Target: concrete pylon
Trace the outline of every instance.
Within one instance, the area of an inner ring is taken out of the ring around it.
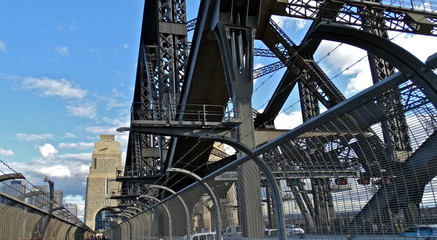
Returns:
[[[115,135],[100,135],[100,141],[95,143],[94,149],[91,162],[90,171],[87,180],[86,194],[85,211],[85,224],[94,230],[95,225],[95,219],[99,211],[104,210],[105,208],[118,205],[117,200],[109,199],[113,192],[111,191],[120,189],[120,183],[115,181],[116,175],[116,167],[122,165],[121,158],[120,143],[115,141]]]

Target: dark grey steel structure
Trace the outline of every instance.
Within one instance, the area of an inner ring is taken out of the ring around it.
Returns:
[[[279,239],[285,238],[285,225],[301,225],[308,234],[358,235],[387,234],[396,235],[408,226],[425,222],[424,211],[424,197],[437,172],[436,129],[437,79],[433,70],[437,67],[435,55],[424,63],[388,39],[387,31],[437,36],[437,15],[435,3],[367,1],[271,0],[201,0],[196,21],[186,21],[186,9],[191,2],[182,0],[146,0],[145,4],[134,96],[131,112],[131,126],[118,129],[129,132],[129,143],[125,167],[116,180],[123,182],[122,194],[114,197],[124,206],[140,204],[145,216],[160,222],[154,235],[177,236],[188,229],[183,223],[179,230],[172,220],[154,211],[164,205],[167,213],[172,208],[164,204],[173,200],[168,191],[146,187],[151,184],[162,185],[181,195],[189,209],[194,209],[207,194],[213,203],[204,205],[215,217],[222,216],[211,225],[224,228],[233,212],[224,209],[220,202],[228,201],[238,205],[237,223],[242,227],[242,237],[257,238],[265,237],[262,228],[267,227],[280,229]],[[348,100],[313,58],[322,40],[329,40],[352,45],[367,51],[374,85]],[[253,80],[285,67],[286,70],[264,110],[260,113],[252,109]],[[276,130],[273,124],[294,89],[298,90],[303,124],[288,132]],[[297,44],[271,19],[273,15],[313,20],[301,44]],[[211,186],[211,191],[196,190],[195,180],[166,169],[183,169],[201,178]],[[276,57],[278,62],[259,69],[254,69],[254,56]],[[236,150],[235,154],[227,153],[212,141],[204,141],[212,134],[218,143],[229,142]],[[111,230],[115,236],[125,237],[122,226]],[[269,49],[258,49],[253,46],[256,40],[260,41]],[[429,216],[426,223],[437,223],[437,216]],[[236,192],[235,202],[228,199],[232,191]],[[194,33],[190,45],[187,36],[192,29]],[[286,208],[291,200],[296,210]],[[160,199],[159,205],[146,199]],[[215,229],[218,237],[225,229]],[[339,194],[348,192],[350,200]],[[186,211],[177,214],[186,219]],[[196,223],[193,210],[193,230]],[[165,229],[171,222],[172,230]],[[264,164],[270,168],[267,175]],[[130,222],[125,213],[123,220]],[[321,108],[328,109],[322,115]],[[256,162],[259,157],[263,165]],[[275,192],[277,185],[281,193]],[[218,141],[221,135],[225,141]],[[434,197],[431,205],[437,203]],[[188,191],[190,196],[183,197]]]

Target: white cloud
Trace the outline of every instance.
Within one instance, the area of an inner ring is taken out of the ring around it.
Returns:
[[[50,178],[68,178],[72,175],[70,170],[67,166],[61,165],[56,165],[52,166],[49,166],[43,167],[36,169],[36,173],[37,172]]]
[[[62,154],[58,155],[59,158],[64,160],[73,161],[89,162],[91,160],[92,154],[91,152],[87,153],[70,153]]]
[[[308,21],[304,19],[293,19],[297,28],[296,30],[300,30],[304,28],[307,25]]]
[[[341,44],[337,42],[327,41],[323,41],[317,51],[316,58],[320,58],[325,57],[323,61],[319,64],[329,74],[331,78],[339,74],[352,76],[351,77],[347,84],[345,94],[348,97],[372,85],[373,83],[366,51],[346,44]],[[422,61],[425,61],[429,56],[437,51],[437,44],[435,44],[435,37],[409,34],[402,33],[402,34],[390,32],[390,35],[395,36],[392,41],[405,49],[414,55]]]
[[[5,51],[6,49],[6,44],[2,41],[0,39],[0,51]]]
[[[342,44],[338,47],[340,43],[331,41],[322,41],[322,42],[318,50],[319,55],[323,55],[328,54],[328,55],[325,59],[332,65],[336,67],[341,70],[345,70],[344,74],[350,75],[355,74],[361,71],[361,65],[353,64],[360,60],[360,62],[367,62],[367,58],[362,58],[367,56],[367,52],[359,48],[346,44]]]
[[[70,56],[69,55],[69,47],[67,46],[58,46],[60,47],[56,47],[55,50],[58,54],[64,57]]]
[[[51,139],[52,139],[55,137],[51,134],[31,134],[21,133],[17,133],[16,136],[19,141],[23,141],[27,142],[32,141],[43,141]]]
[[[20,76],[16,75],[9,75],[1,73],[0,74],[0,79],[3,80],[14,80],[12,81],[20,80],[21,78]]]
[[[318,64],[329,74],[331,78],[341,73],[343,75],[349,75],[352,77],[347,84],[345,94],[348,97],[372,85],[373,83],[367,57],[366,51],[346,44],[341,44],[337,42],[323,41],[322,42],[316,54],[316,58],[320,59],[320,58],[325,57],[325,59]],[[402,34],[390,32],[390,35],[395,36],[392,41],[405,49],[414,55],[422,61],[425,61],[429,56],[437,51],[437,44],[435,44],[435,37],[402,33]]]
[[[256,69],[261,68],[265,66],[266,65],[260,62],[259,62],[257,63],[256,63],[253,69]]]
[[[310,21],[303,19],[296,19],[283,16],[274,15],[270,17],[281,29],[285,29],[288,28],[293,29],[293,31],[297,32],[305,28],[310,22]]]
[[[114,108],[120,108],[127,109],[126,107],[130,105],[131,103],[125,95],[120,91],[116,89],[112,89],[110,94],[108,94],[105,96],[101,97],[101,101],[105,102],[106,104],[106,110],[110,110]],[[122,79],[126,79],[126,78],[125,74],[120,71],[116,72],[116,77]]]
[[[430,36],[407,34],[403,33],[398,35],[398,33],[392,33],[389,35],[396,35],[392,41],[405,49],[414,55],[419,59],[424,62],[432,54],[437,52],[437,47],[436,40],[435,36]]]
[[[292,18],[284,17],[285,16],[272,15],[271,18],[281,29],[287,28],[287,27],[291,26],[291,21],[290,19]]]
[[[110,99],[107,101],[106,108],[107,110],[111,110],[113,108],[125,107],[128,106],[124,103],[126,102],[120,102],[114,99]]]
[[[129,44],[126,43],[121,46],[125,49],[129,48]]]
[[[85,200],[84,195],[68,195],[64,196],[64,203],[68,203],[77,205],[77,216],[81,221],[85,221],[84,220]]]
[[[94,147],[94,143],[90,142],[86,143],[87,142],[80,142],[76,143],[59,143],[58,148],[69,149],[89,149]]]
[[[119,127],[115,127],[97,126],[89,126],[91,127],[86,127],[85,130],[91,133],[100,135],[101,134],[115,134],[117,133],[116,129]]]
[[[86,91],[79,88],[75,86],[72,82],[65,79],[60,79],[58,80],[45,77],[41,78],[36,78],[28,77],[23,80],[22,85],[24,88],[37,90],[42,96],[56,96],[64,98],[76,98],[81,99],[86,96]]]
[[[281,113],[277,116],[274,122],[276,129],[291,129],[302,124],[302,113],[299,111],[295,111],[288,114],[282,113]]]
[[[87,177],[90,170],[90,166],[91,164],[87,165],[81,165],[80,167],[80,171],[84,173],[86,173],[86,177]],[[87,181],[88,180],[84,179],[85,181],[82,182],[82,186],[86,187],[87,185]]]
[[[45,157],[43,158],[47,158],[51,159],[55,157],[58,151],[57,150],[54,146],[48,143],[47,143],[43,145],[38,147],[38,149],[40,152],[41,156]]]
[[[316,55],[318,59],[324,58],[319,65],[324,69],[326,73],[333,74],[333,76],[329,76],[331,79],[340,75],[348,75],[352,77],[347,84],[345,95],[349,96],[362,90],[372,85],[372,79],[367,57],[367,52],[359,48],[346,44],[341,44],[337,42],[329,41],[323,41],[317,51]]]
[[[127,133],[121,133],[117,135],[116,136],[116,141],[120,142],[120,147],[122,151],[124,150],[126,151],[127,149],[129,137],[129,134]],[[125,156],[123,157],[121,158],[124,159],[127,157]]]
[[[9,156],[15,155],[14,154],[14,152],[12,150],[4,149],[0,147],[0,155]]]
[[[77,136],[73,133],[65,133],[64,136],[64,138],[76,138]]]
[[[360,62],[355,66],[361,66],[360,70],[358,71],[357,72],[356,76],[354,77],[348,82],[345,94],[347,96],[349,96],[358,92],[366,88],[371,86],[373,83],[371,73],[366,59],[364,62]]]
[[[55,184],[55,189],[63,190],[65,195],[78,194],[83,194],[84,190],[82,183],[86,182],[86,178],[89,171],[90,164],[82,161],[77,161],[70,159],[55,158],[50,159],[50,160],[42,158],[34,159],[27,162],[15,162],[9,163],[9,166],[16,171],[22,173],[28,181],[35,185],[42,185],[42,182],[45,176],[49,177]]]
[[[120,133],[115,130],[119,127],[125,126],[129,126],[129,123],[122,123],[120,120],[120,124],[116,124],[116,126],[114,127],[100,126],[96,126],[86,127],[84,130],[94,134],[97,135],[105,134],[114,135],[116,136],[116,141],[120,142],[120,149],[122,150],[126,150],[129,137],[129,133],[128,132],[124,132]]]
[[[84,202],[84,196],[82,195],[68,195],[64,197],[65,202],[68,203],[75,204],[79,204]]]
[[[66,106],[67,110],[72,116],[76,116],[76,117],[93,119],[96,118],[97,114],[96,111],[96,106],[93,104],[84,104],[82,103],[81,105],[75,106],[72,105]]]
[[[25,179],[34,185],[46,185],[43,181],[46,176],[55,183],[55,189],[62,190],[64,193],[64,198],[65,202],[77,204],[78,206],[78,218],[83,221],[84,202],[84,196],[87,178],[87,174],[89,173],[91,154],[89,154],[88,162],[79,161],[69,158],[69,159],[58,156],[56,158],[48,160],[43,158],[33,159],[27,162],[12,162],[7,164],[16,171],[21,173],[27,178]]]
[[[123,117],[123,120],[119,118],[115,118],[105,117],[101,118],[101,120],[113,126],[119,126],[117,127],[124,126],[129,126],[130,124],[130,117],[129,115],[125,115],[129,117],[127,118]],[[123,121],[124,120],[126,121]]]

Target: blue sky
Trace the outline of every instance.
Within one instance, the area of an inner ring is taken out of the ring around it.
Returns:
[[[65,201],[79,204],[79,208],[83,208],[86,178],[89,168],[94,142],[98,141],[100,134],[114,134],[121,145],[122,153],[126,152],[127,133],[116,133],[115,128],[129,125],[129,112],[132,101],[142,17],[144,4],[142,0],[96,0],[92,1],[42,0],[38,1],[6,1],[0,9],[0,95],[2,99],[0,106],[2,112],[0,120],[0,159],[17,171],[22,173],[35,185],[42,185],[45,175],[55,181],[55,187],[64,191]],[[333,80],[346,95],[351,95],[369,85],[371,81],[367,69],[367,60],[351,65],[366,54],[363,51],[343,45],[319,63],[331,78],[344,69],[350,69]],[[403,34],[396,37],[395,41],[411,50],[422,60],[437,51],[436,38],[416,37]],[[254,108],[261,111],[265,106],[282,74],[282,70],[255,80]],[[291,128],[300,123],[299,105],[295,97],[291,97],[277,121],[278,128]],[[274,17],[275,21],[285,30],[298,45],[310,22]],[[315,56],[318,60],[339,44],[325,42]],[[188,0],[188,20],[195,18],[199,0],[195,1]],[[263,66],[275,60],[256,57],[255,68]],[[256,42],[254,47],[262,47],[262,43]],[[5,169],[0,162],[0,171]]]
[[[45,0],[41,1],[10,1],[3,3],[0,9],[0,95],[2,99],[0,106],[2,112],[0,122],[0,159],[7,163],[15,170],[24,174],[30,182],[36,185],[43,185],[44,175],[55,181],[55,188],[63,190],[66,201],[82,203],[85,192],[86,175],[88,171],[94,142],[98,141],[100,134],[116,134],[115,129],[121,126],[128,126],[130,105],[132,101],[143,10],[143,0],[105,1],[64,1]],[[122,151],[125,153],[127,134],[118,134],[116,139],[122,143]]]

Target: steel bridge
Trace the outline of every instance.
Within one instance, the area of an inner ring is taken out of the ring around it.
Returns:
[[[433,213],[423,211],[428,202],[435,208],[436,199],[424,199],[436,174],[435,127],[435,99],[436,95],[435,56],[424,63],[388,39],[388,30],[414,34],[435,35],[437,14],[433,2],[334,1],[294,0],[290,1],[258,0],[200,1],[197,19],[187,21],[186,12],[190,2],[175,1],[146,1],[140,45],[136,83],[131,113],[131,126],[118,129],[130,133],[126,164],[117,180],[123,183],[121,194],[115,197],[126,208],[136,205],[137,211],[122,210],[123,222],[108,231],[115,236],[183,236],[202,229],[216,230],[218,238],[231,225],[241,226],[241,237],[264,238],[263,227],[278,229],[280,239],[285,238],[286,225],[299,225],[311,234],[398,234],[401,229],[419,223],[437,223]],[[374,85],[348,99],[321,68],[313,57],[323,39],[349,44],[367,51]],[[262,112],[254,110],[252,104],[254,79],[273,73],[280,68],[287,68]],[[303,124],[290,131],[275,130],[274,122],[293,90],[298,92]],[[300,45],[296,44],[271,18],[275,15],[313,20]],[[254,70],[256,56],[275,57],[279,62]],[[267,48],[255,49],[255,41],[262,42]],[[150,229],[138,229],[147,218]],[[188,31],[194,31],[192,38],[188,38]],[[200,203],[208,210],[198,210]],[[233,147],[233,152],[223,150]],[[182,217],[184,224],[177,224]]]
[[[262,238],[286,239],[296,237],[291,233],[292,226],[300,226],[308,238],[323,239],[394,239],[408,227],[419,224],[437,224],[437,198],[435,194],[437,167],[437,76],[437,54],[429,53],[430,57],[424,62],[391,41],[388,35],[389,31],[437,36],[437,3],[432,1],[292,0],[201,0],[199,6],[191,6],[192,1],[176,0],[145,0],[144,11],[130,126],[121,126],[118,131],[130,131],[125,166],[119,167],[117,179],[122,185],[111,198],[119,200],[119,206],[114,209],[113,221],[105,232],[112,239],[189,239],[197,232],[214,231],[217,239]],[[366,51],[373,85],[350,97],[346,96],[322,68],[314,57],[323,39],[348,44]],[[262,110],[252,107],[255,80],[275,73],[284,68],[284,72],[277,84],[264,83],[275,90]],[[297,93],[303,123],[291,130],[275,129],[274,121],[288,108],[286,100],[293,97]],[[300,44],[293,42],[289,35],[273,20],[272,16],[312,20]],[[256,57],[277,58],[276,62],[254,70]],[[192,20],[186,19],[187,8],[198,7],[198,17]],[[265,228],[278,230],[276,235],[266,235]],[[255,48],[255,43],[260,43],[265,48]],[[240,230],[231,231],[233,225]]]

